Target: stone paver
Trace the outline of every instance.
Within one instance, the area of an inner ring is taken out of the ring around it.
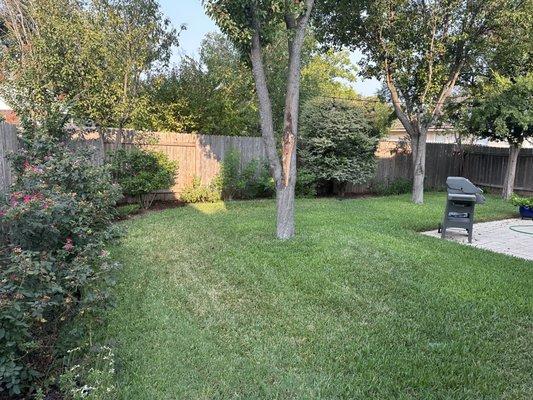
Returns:
[[[468,238],[465,230],[450,228],[447,230],[446,239],[499,253],[501,253],[533,261],[533,221],[529,220],[511,219],[506,220],[496,221],[475,224],[472,244],[468,244]],[[422,233],[425,235],[441,238],[437,230]],[[514,231],[509,227],[532,233],[530,235]]]

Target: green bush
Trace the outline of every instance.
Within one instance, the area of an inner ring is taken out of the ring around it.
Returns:
[[[125,204],[127,205],[123,205],[116,208],[117,218],[119,219],[123,219],[129,217],[127,216],[138,214],[141,208],[139,204]]]
[[[195,177],[191,185],[187,186],[180,195],[181,200],[186,203],[216,202],[221,200],[221,191],[220,186],[219,179],[215,179],[211,184],[207,185],[203,185],[199,177]]]
[[[238,196],[238,194],[242,189],[245,184],[241,178],[240,169],[240,154],[236,150],[232,149],[225,156],[222,164],[220,178],[221,176],[222,190],[222,195],[225,199],[232,200],[233,198]]]
[[[375,193],[382,196],[387,196],[404,194],[412,192],[412,181],[408,179],[402,178],[397,178],[391,182],[387,185],[380,182],[373,185],[372,190]]]
[[[317,180],[337,182],[342,189],[347,183],[360,184],[367,182],[373,176],[375,168],[375,153],[381,132],[379,128],[374,126],[374,121],[364,107],[345,101],[319,98],[310,101],[303,106],[301,121],[301,145],[300,160],[303,167],[315,176]]]
[[[159,190],[167,189],[174,185],[178,167],[176,163],[172,161],[163,153],[145,150],[137,148],[116,150],[110,154],[111,173],[115,181],[121,185],[124,195],[132,197],[137,199],[141,207],[148,209],[152,204],[156,196],[155,192]]]
[[[241,156],[237,150],[233,149],[227,153],[222,164],[221,177],[222,194],[223,198],[228,200],[239,199],[247,199],[271,197],[275,194],[274,180],[270,176],[269,170],[267,165],[261,164],[256,160],[249,162],[240,172]]]
[[[264,163],[260,168],[259,172],[256,177],[254,185],[255,193],[255,198],[269,198],[274,197],[276,193],[275,182],[270,173],[268,163]]]
[[[43,130],[27,135],[33,139],[24,141],[14,160],[15,183],[7,202],[0,205],[0,337],[0,393],[4,392],[11,396],[28,393],[50,374],[61,354],[57,339],[63,327],[75,318],[91,321],[98,317],[108,300],[112,272],[116,265],[110,261],[105,245],[117,235],[112,225],[115,204],[120,197],[120,188],[111,183],[111,177],[106,167],[96,167],[91,164],[90,154],[70,149],[66,142],[52,138]]]
[[[297,180],[296,182],[295,193],[297,197],[302,197],[306,198],[311,197],[315,197],[317,194],[317,178],[312,172],[307,169],[303,168],[299,168],[297,172]]]

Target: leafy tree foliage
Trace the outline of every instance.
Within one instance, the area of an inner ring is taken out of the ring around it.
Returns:
[[[484,52],[486,76],[491,80],[494,72],[509,78],[521,76],[524,76],[531,72],[533,63],[533,20],[531,16],[533,12],[533,0],[515,0],[509,2],[509,6],[505,8],[497,15],[496,22],[495,34],[491,36],[490,41]]]
[[[341,193],[347,183],[360,184],[366,182],[372,177],[375,167],[375,159],[374,155],[380,135],[380,130],[373,126],[372,121],[364,108],[346,100],[322,99],[316,99],[306,103],[302,112],[302,120],[301,139],[302,143],[301,160],[307,170],[313,173],[318,180],[333,181],[341,185]]]
[[[182,60],[180,64],[168,73],[164,73],[153,76],[143,86],[148,101],[143,111],[137,114],[133,122],[134,127],[161,131],[198,132],[206,134],[239,135],[253,135],[258,133],[258,115],[254,92],[253,78],[249,69],[232,43],[223,34],[213,33],[206,36],[202,43],[199,60],[187,57]]]
[[[510,154],[502,196],[507,199],[512,198],[518,155],[524,140],[533,137],[533,72],[526,75],[517,77],[513,80],[502,76],[496,75],[494,82],[484,86],[483,95],[474,101],[471,119],[472,128],[479,136],[500,141],[507,141],[510,146]]]
[[[365,56],[362,65],[364,74],[384,80],[397,116],[405,128],[411,140],[414,176],[413,202],[423,203],[423,186],[425,174],[425,153],[428,128],[438,122],[443,112],[443,107],[452,92],[459,77],[465,66],[475,64],[486,45],[486,40],[492,33],[500,12],[509,5],[509,0],[440,0],[431,2],[415,0],[382,0],[374,1],[324,0],[319,3],[316,21],[323,38],[328,43],[360,48]]]
[[[85,122],[91,121],[101,126],[125,126],[139,101],[138,90],[142,76],[159,64],[169,61],[171,46],[177,43],[177,33],[162,16],[156,0],[92,0],[87,2],[79,0],[4,0],[0,7],[0,16],[5,28],[2,33],[2,62],[3,74],[0,87],[2,95],[20,116],[36,121],[44,121],[68,109],[69,115]]]
[[[212,33],[206,36],[202,43],[198,60],[186,56],[174,70],[153,76],[143,84],[143,92],[146,96],[146,106],[138,109],[132,122],[134,128],[161,131],[198,132],[206,134],[237,135],[253,136],[259,134],[259,114],[252,73],[248,64],[233,44],[224,34]],[[319,51],[316,39],[311,33],[306,38],[302,52],[301,91],[301,103],[318,96],[358,98],[352,86],[356,79],[356,69],[346,51],[335,52],[331,50],[326,52]],[[272,44],[265,47],[265,62],[268,79],[268,87],[272,99],[275,131],[278,135],[282,132],[287,71],[286,38],[279,34]]]

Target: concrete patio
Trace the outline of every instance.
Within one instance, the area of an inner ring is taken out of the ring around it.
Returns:
[[[447,230],[446,239],[455,241],[459,243],[476,247],[528,260],[533,260],[533,221],[529,220],[511,219],[498,221],[479,223],[474,224],[473,240],[471,245],[468,242],[468,238],[465,230],[450,228]],[[441,234],[436,230],[427,232],[423,232],[424,235],[441,238]],[[512,228],[523,232],[517,232],[510,228]],[[530,234],[524,233],[529,231]]]

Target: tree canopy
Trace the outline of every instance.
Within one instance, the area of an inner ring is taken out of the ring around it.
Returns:
[[[375,1],[325,0],[318,3],[315,21],[321,38],[332,46],[346,46],[360,49],[364,56],[361,65],[364,76],[381,78],[385,83],[397,116],[409,134],[413,156],[413,169],[414,173],[413,202],[423,203],[423,186],[425,174],[425,153],[428,128],[438,122],[443,112],[444,105],[451,94],[464,68],[478,62],[494,29],[497,25],[496,21],[511,0],[438,0],[429,2],[417,0],[379,0]]]
[[[162,15],[156,0],[41,0],[4,0],[0,8],[0,17],[5,28],[2,37],[2,62],[3,74],[0,87],[3,96],[20,116],[39,120],[53,114],[53,108],[85,122],[89,121],[106,126],[125,126],[138,99],[138,88],[141,77],[159,64],[169,62],[170,48],[177,43],[177,32]]]
[[[472,126],[479,136],[499,141],[505,141],[512,145],[521,146],[525,139],[533,137],[533,72],[526,75],[510,79],[500,75],[496,75],[493,83],[486,84],[482,96],[474,100],[471,119]]]

